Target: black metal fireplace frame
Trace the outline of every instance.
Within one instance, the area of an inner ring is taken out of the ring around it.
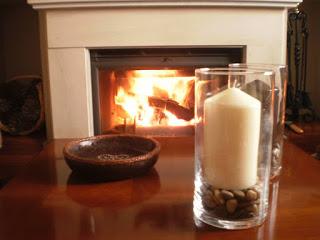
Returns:
[[[92,81],[93,112],[94,126],[94,134],[96,135],[104,133],[105,129],[101,128],[101,113],[102,113],[100,97],[99,72],[102,70],[111,69],[115,70],[120,69],[179,69],[188,68],[211,67],[221,67],[226,66],[230,63],[235,62],[245,62],[246,56],[245,46],[203,46],[199,47],[195,46],[189,47],[178,47],[126,48],[96,49],[90,50]]]

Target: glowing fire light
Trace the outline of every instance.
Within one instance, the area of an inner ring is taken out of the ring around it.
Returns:
[[[115,97],[115,103],[123,109],[126,113],[128,118],[135,119],[136,125],[139,126],[155,126],[159,125],[170,126],[184,126],[193,124],[193,120],[187,121],[179,118],[165,108],[150,106],[149,97],[155,97],[164,102],[168,100],[176,102],[178,105],[189,109],[190,106],[187,106],[187,101],[190,97],[190,90],[194,81],[194,76],[177,76],[179,71],[173,70],[135,70],[129,72],[128,75],[129,86],[125,88],[120,86]]]

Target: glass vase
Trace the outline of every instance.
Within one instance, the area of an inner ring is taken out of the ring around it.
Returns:
[[[247,69],[247,68],[261,70],[271,70],[275,72],[275,78],[274,101],[274,118],[273,137],[272,150],[271,173],[271,180],[279,176],[281,172],[282,166],[283,146],[285,115],[286,102],[287,82],[287,69],[286,65],[269,64],[251,63],[234,63],[229,65],[229,67]]]
[[[244,69],[201,68],[195,70],[196,78],[196,87],[195,95],[196,99],[195,114],[195,185],[193,209],[195,217],[208,224],[216,227],[228,229],[241,229],[253,227],[262,224],[267,214],[272,141],[274,84],[274,72]]]

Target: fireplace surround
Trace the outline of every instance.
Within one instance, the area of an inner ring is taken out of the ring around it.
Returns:
[[[99,49],[173,48],[199,48],[214,47],[218,48],[240,46],[244,49],[242,62],[259,62],[284,64],[286,60],[286,44],[287,12],[288,8],[295,7],[301,0],[294,1],[288,0],[278,1],[274,0],[220,1],[215,0],[199,1],[172,1],[98,0],[94,1],[84,0],[27,0],[33,7],[39,10],[43,75],[45,92],[46,118],[49,138],[59,138],[82,137],[94,135],[94,112],[93,108],[91,64],[90,52]]]

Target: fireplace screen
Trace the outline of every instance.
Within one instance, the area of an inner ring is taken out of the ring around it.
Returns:
[[[198,67],[218,67],[225,66],[231,62],[242,62],[243,52],[241,47],[235,48],[219,48],[157,49],[134,49],[100,50],[91,51],[93,98],[95,134],[101,134],[113,131],[145,135],[162,136],[179,136],[192,135],[194,130],[194,70]]]

